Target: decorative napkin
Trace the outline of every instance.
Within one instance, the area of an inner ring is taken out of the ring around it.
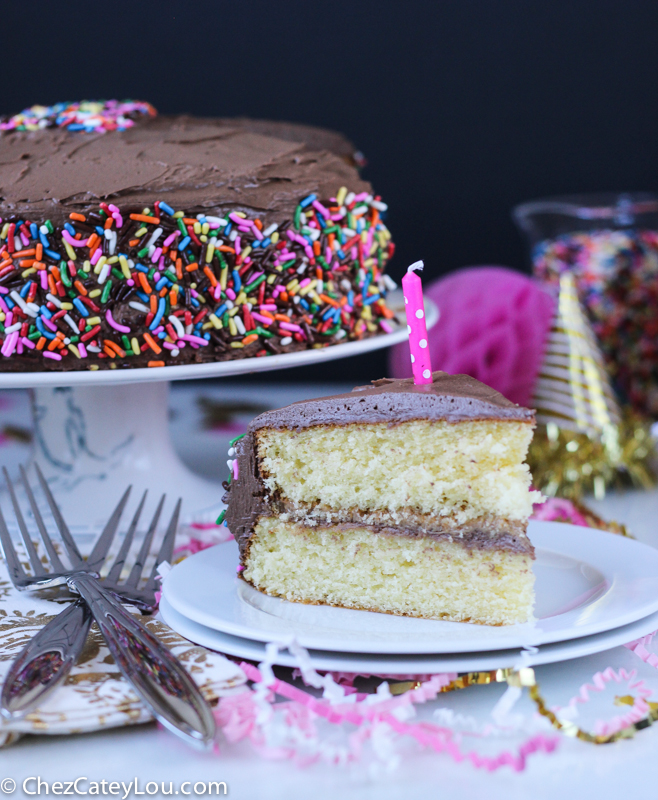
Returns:
[[[121,676],[95,624],[78,664],[74,667],[66,682],[39,708],[22,720],[15,722],[0,722],[0,746],[12,743],[25,733],[40,734],[70,734],[144,723],[152,720],[151,714],[140,702],[130,686]],[[37,593],[19,592],[10,582],[4,560],[0,560],[0,685],[15,657],[37,631],[62,610],[69,601],[58,588]],[[231,693],[246,682],[242,669],[223,656],[192,644],[155,617],[141,617],[148,629],[160,639],[185,666],[210,702]]]

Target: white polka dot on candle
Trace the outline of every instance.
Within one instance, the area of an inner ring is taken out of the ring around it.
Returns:
[[[408,298],[405,296],[404,298],[405,304],[408,304]]]
[[[426,347],[427,349],[428,343],[426,339],[421,339],[419,342],[419,344],[420,348],[425,349]]]
[[[427,379],[428,379],[431,377],[431,373],[429,369],[425,369],[423,372],[423,377]]]
[[[409,325],[407,325],[407,330],[408,334],[411,334],[411,326]]]
[[[413,354],[411,354],[411,362],[412,364],[415,363],[415,358]]]
[[[422,319],[424,316],[424,312],[422,309],[418,309],[416,312],[416,316],[418,319]]]

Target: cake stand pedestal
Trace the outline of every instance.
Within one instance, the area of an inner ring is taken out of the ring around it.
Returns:
[[[214,522],[221,509],[222,487],[197,475],[183,465],[174,450],[169,433],[169,382],[159,382],[103,386],[45,387],[36,388],[31,391],[34,426],[34,445],[33,458],[40,466],[67,520],[77,529],[81,524],[96,529],[104,524],[128,484],[133,486],[133,505],[145,489],[150,489],[152,504],[164,492],[170,498],[184,497],[183,522]]]
[[[326,348],[237,361],[175,366],[147,369],[62,372],[0,373],[0,389],[31,388],[34,429],[34,450],[28,473],[35,478],[33,464],[39,464],[72,531],[81,535],[97,532],[105,522],[128,485],[134,486],[128,513],[135,507],[143,491],[149,489],[149,501],[145,509],[145,518],[165,491],[171,504],[178,496],[183,498],[182,524],[213,523],[223,507],[221,486],[196,475],[181,462],[173,448],[169,432],[168,409],[169,381],[225,377],[313,364],[366,353],[404,341],[407,337],[406,325],[400,325],[391,333],[360,341],[336,344]],[[427,327],[435,325],[439,316],[436,305],[426,300]],[[403,302],[399,299],[392,304],[400,319],[404,319]],[[227,454],[217,452],[217,458],[224,462]],[[7,498],[2,498],[2,506],[7,507]]]

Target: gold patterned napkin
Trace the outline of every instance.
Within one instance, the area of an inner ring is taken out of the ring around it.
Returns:
[[[65,684],[56,690],[44,704],[24,719],[16,722],[0,721],[0,746],[8,745],[24,734],[72,734],[148,722],[153,718],[120,674],[95,624],[78,664],[74,667]],[[38,594],[17,591],[9,580],[5,562],[0,557],[0,685],[15,657],[37,631],[63,609],[63,604],[69,602],[60,589],[44,590]],[[246,677],[240,668],[223,656],[191,643],[180,636],[156,617],[142,617],[150,631],[160,639],[186,667],[209,702],[231,693],[246,682]]]

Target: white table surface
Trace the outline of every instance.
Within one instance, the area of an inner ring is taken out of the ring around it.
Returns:
[[[148,781],[172,783],[177,790],[183,781],[225,781],[229,797],[251,800],[355,798],[486,798],[490,800],[522,798],[622,798],[634,793],[650,796],[655,792],[655,778],[658,759],[658,724],[630,740],[599,747],[561,737],[557,753],[531,755],[524,772],[517,773],[506,767],[492,773],[476,769],[468,763],[455,764],[448,756],[424,751],[410,744],[399,767],[392,774],[370,774],[365,765],[349,768],[318,764],[302,769],[287,761],[270,762],[255,754],[248,742],[229,745],[220,741],[221,753],[197,753],[154,725],[69,737],[28,736],[0,752],[0,787],[3,778],[13,778],[18,786],[12,797],[30,797],[20,789],[24,778],[38,776],[48,782],[71,781],[84,775],[90,781],[139,781],[140,792]],[[565,704],[581,685],[606,666],[635,670],[658,695],[658,673],[622,647],[611,651],[561,664],[536,668],[541,689],[551,704]],[[603,514],[628,523],[639,539],[658,547],[658,491],[608,498],[596,507]],[[485,686],[441,696],[440,702],[422,710],[428,714],[439,705],[484,720],[503,690],[502,686]],[[174,436],[183,457],[209,476],[223,477],[224,451],[216,458],[199,459],[193,436],[208,437],[208,432],[193,434],[188,413],[174,427]],[[278,405],[311,394],[323,394],[328,387],[283,387],[275,393],[270,385],[263,393],[253,386],[246,390],[230,389],[232,398],[266,396]],[[597,717],[623,713],[610,702],[615,693],[627,694],[626,687],[611,687],[605,713],[597,714],[585,708],[577,720],[585,727]],[[174,391],[174,409],[191,408],[189,392],[199,392],[199,388],[183,387]],[[3,454],[3,464],[21,454],[21,445],[10,445]],[[532,706],[525,697],[514,710],[532,712]],[[23,404],[18,394],[13,413],[25,415]],[[227,395],[215,388],[203,391],[208,396]],[[218,445],[223,433],[217,432]]]

